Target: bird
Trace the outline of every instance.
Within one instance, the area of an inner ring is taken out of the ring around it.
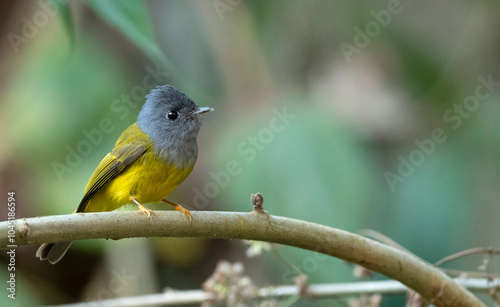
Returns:
[[[176,210],[185,214],[190,221],[192,220],[190,211],[175,203],[164,198],[189,176],[194,166],[198,155],[197,137],[201,124],[200,115],[212,111],[212,107],[199,107],[185,94],[170,85],[162,85],[152,89],[148,95],[135,123],[129,126],[121,135],[116,142],[114,147],[99,164],[91,176],[85,189],[84,195],[78,207],[74,213],[111,211],[130,203],[135,203],[141,212],[145,213],[150,220],[155,213],[146,207],[142,204],[155,203],[162,201],[174,206]],[[61,242],[57,243],[43,243],[35,254],[41,260],[46,260],[52,264],[59,262],[66,253],[72,242]]]

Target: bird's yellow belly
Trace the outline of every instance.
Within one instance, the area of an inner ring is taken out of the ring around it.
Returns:
[[[94,195],[85,209],[85,212],[89,212],[112,211],[128,203],[132,203],[131,199],[134,198],[142,204],[158,202],[170,193],[189,175],[193,168],[194,164],[182,169],[177,168],[173,165],[169,165],[153,157],[150,153],[146,153],[120,174],[104,186],[99,192]]]

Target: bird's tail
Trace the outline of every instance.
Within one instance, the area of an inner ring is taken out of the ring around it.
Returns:
[[[42,244],[38,250],[37,249],[36,257],[40,258],[40,260],[47,260],[49,263],[54,264],[60,261],[65,254],[68,250],[72,242],[61,242],[59,243],[48,243]]]

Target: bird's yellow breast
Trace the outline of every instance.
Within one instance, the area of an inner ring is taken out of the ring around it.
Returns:
[[[85,209],[85,212],[111,211],[131,202],[131,198],[134,198],[142,204],[158,202],[174,190],[191,172],[194,166],[194,163],[182,169],[177,168],[177,167],[158,158],[153,150],[148,150],[126,169],[94,195]]]

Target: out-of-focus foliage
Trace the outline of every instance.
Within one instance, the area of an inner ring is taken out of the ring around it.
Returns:
[[[17,217],[70,213],[77,207],[88,178],[123,130],[135,120],[147,92],[156,85],[170,83],[185,92],[199,104],[212,106],[216,110],[206,116],[198,141],[200,150],[197,165],[188,179],[168,197],[190,209],[251,211],[250,194],[260,192],[264,197],[264,208],[271,213],[354,231],[368,227],[380,232],[429,262],[464,249],[479,246],[499,247],[500,153],[500,90],[498,19],[500,9],[496,2],[413,1],[389,2],[301,1],[149,1],[87,0],[58,6],[56,1],[1,3],[2,19],[0,105],[0,175],[2,196],[11,190],[17,191]],[[134,239],[117,242],[102,241],[76,242],[64,260],[53,267],[34,258],[35,248],[17,249],[18,298],[14,303],[1,296],[0,305],[17,303],[21,306],[91,300],[158,292],[165,288],[196,289],[210,276],[219,259],[243,262],[247,273],[256,285],[291,284],[296,274],[282,259],[270,251],[250,260],[244,253],[248,246],[236,241],[165,239]],[[310,283],[331,283],[355,280],[352,267],[340,261],[291,247],[280,247],[280,253],[307,276]],[[477,270],[483,259],[478,255],[447,266],[464,270]],[[404,297],[384,297],[383,306],[402,306]],[[315,300],[314,306],[342,305],[338,300]],[[120,290],[110,286],[118,274],[126,277]],[[7,256],[1,255],[4,266],[0,269],[2,280],[7,279]],[[437,129],[441,132],[440,142],[433,141]],[[301,299],[296,305],[311,305]],[[155,209],[169,209],[161,204]]]

